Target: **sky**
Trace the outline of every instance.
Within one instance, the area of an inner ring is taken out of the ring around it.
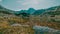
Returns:
[[[17,11],[18,10],[23,10],[21,9],[25,10],[30,8],[39,9],[45,9],[51,7],[60,5],[60,0],[0,0],[0,4],[6,8]]]

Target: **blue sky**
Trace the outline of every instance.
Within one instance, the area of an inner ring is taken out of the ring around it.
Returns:
[[[0,4],[9,9],[14,10],[19,10],[26,9],[30,8],[41,9],[47,8],[60,5],[60,0],[0,0]]]

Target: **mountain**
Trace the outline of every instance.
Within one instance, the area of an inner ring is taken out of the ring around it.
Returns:
[[[15,11],[8,9],[7,9],[0,5],[0,12],[5,13],[9,13],[13,14]]]
[[[45,13],[42,14],[45,14],[54,15],[58,15],[59,14],[60,16],[60,6],[56,6],[54,7],[53,7],[46,9]]]
[[[43,13],[44,11],[45,13],[45,9],[40,9],[42,10],[37,10],[32,14],[35,15],[39,15]]]
[[[46,14],[48,12],[48,14],[54,14],[55,11],[57,11],[55,14],[59,14],[60,13],[60,6],[55,6],[55,7],[52,7],[47,9],[40,9],[40,10],[37,10],[33,13],[33,15],[41,15],[41,14]],[[59,11],[59,12],[58,12]]]
[[[28,16],[33,14],[36,10],[32,8],[27,9],[29,10],[25,10],[15,11],[15,15],[20,16],[18,15]]]
[[[0,5],[0,10],[3,9],[5,8]]]
[[[56,6],[54,7],[49,8],[46,10],[55,10],[56,8],[60,8],[60,6]]]
[[[22,13],[27,13],[27,10],[21,10],[19,11],[15,11],[15,14],[20,15]]]
[[[36,10],[33,8],[29,8],[27,11],[27,13],[33,14]]]
[[[60,22],[60,6],[54,6],[56,7],[52,7],[47,9],[46,10],[42,15],[41,13],[42,18],[43,16],[47,17],[48,20],[55,22]]]

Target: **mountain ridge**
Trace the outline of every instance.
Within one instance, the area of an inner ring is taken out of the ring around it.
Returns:
[[[46,9],[42,9],[36,10],[33,8],[29,8],[28,10],[24,10],[16,11],[10,10],[5,8],[0,5],[0,12],[1,10],[1,9],[5,11],[7,11],[11,13],[15,13],[14,14],[16,13],[17,14],[26,12],[24,13],[28,13],[32,15],[39,15],[47,11],[49,12],[49,10],[52,11],[50,10],[54,10],[58,7],[60,7],[60,6],[57,6]]]

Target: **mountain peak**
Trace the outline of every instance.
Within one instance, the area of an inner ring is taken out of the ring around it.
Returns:
[[[30,8],[27,10],[36,10],[34,8]]]
[[[28,11],[28,13],[33,14],[35,11],[35,9],[33,8],[29,8]]]

